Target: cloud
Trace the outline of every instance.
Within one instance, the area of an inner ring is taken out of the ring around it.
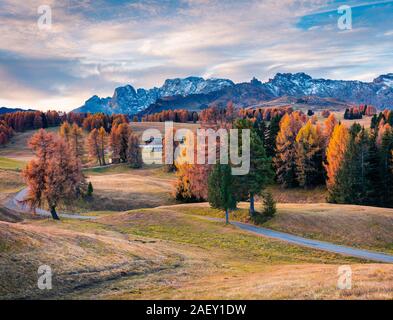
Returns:
[[[40,31],[37,27],[37,9],[41,1],[16,2],[9,0],[0,0],[0,11],[2,40],[0,44],[0,76],[1,104],[37,106],[47,108],[69,109],[80,105],[93,94],[108,96],[112,94],[115,87],[129,83],[137,87],[160,86],[166,78],[194,75],[230,78],[236,82],[247,81],[254,75],[265,81],[277,72],[307,72],[316,77],[370,80],[379,74],[393,70],[392,45],[381,38],[392,35],[393,23],[386,20],[386,15],[393,12],[391,1],[357,1],[354,13],[354,29],[350,32],[341,32],[336,26],[337,16],[331,14],[343,1],[320,0],[267,0],[221,1],[217,0],[135,1],[84,0],[46,1],[52,7],[53,27],[48,31]]]

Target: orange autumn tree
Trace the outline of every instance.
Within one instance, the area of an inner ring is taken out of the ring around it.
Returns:
[[[74,154],[75,155],[81,159],[83,155],[84,151],[83,142],[83,131],[81,127],[80,127],[75,123],[74,122],[71,126],[70,123],[66,121],[60,126],[59,133],[60,135],[70,147],[71,150]]]
[[[83,157],[84,152],[83,135],[83,131],[81,127],[80,127],[75,123],[74,122],[70,130],[70,138],[69,145],[70,143],[70,148],[74,155],[80,159]]]
[[[323,133],[325,141],[325,148],[328,146],[330,139],[331,136],[335,127],[338,123],[338,122],[334,114],[330,114],[324,123],[324,128]]]
[[[296,185],[296,165],[295,158],[296,160],[295,144],[296,136],[306,120],[300,112],[294,112],[291,114],[285,114],[280,122],[280,128],[276,140],[276,156],[274,159],[274,163],[276,170],[276,174],[278,183],[285,187],[291,187]]]
[[[68,143],[69,143],[71,138],[71,127],[69,123],[69,122],[66,121],[60,126],[59,133],[62,138]]]
[[[296,177],[300,187],[306,188],[320,184],[323,182],[323,169],[322,164],[323,142],[321,131],[318,124],[314,125],[310,119],[306,125],[301,128],[296,138],[295,148],[296,168]]]
[[[127,161],[130,166],[131,167],[136,169],[137,168],[141,168],[143,164],[141,150],[138,136],[136,134],[132,133],[129,136],[127,154]]]
[[[180,151],[175,157],[175,162],[177,179],[175,187],[175,196],[177,200],[188,202],[193,201],[200,201],[207,200],[208,196],[208,187],[207,183],[209,174],[211,172],[212,166],[207,164],[197,164],[195,155],[197,150],[197,145],[195,143],[195,139],[194,134],[190,133],[185,136],[183,142],[178,146]],[[199,146],[198,147],[205,147],[205,159],[207,162],[207,157],[208,155],[206,146]]]
[[[32,137],[29,143],[29,146],[35,154],[36,159],[31,160],[23,171],[22,174],[25,179],[28,186],[28,194],[24,202],[34,209],[43,205],[48,205],[53,219],[59,220],[56,209],[60,203],[63,203],[79,196],[86,184],[81,169],[81,163],[73,154],[68,145],[64,140],[42,129]]]
[[[112,162],[115,163],[123,162],[127,162],[127,155],[128,143],[129,137],[132,131],[128,123],[122,123],[119,125],[115,124],[112,128],[109,139],[109,143],[111,147],[112,153]]]
[[[387,123],[385,124],[382,120],[381,123],[379,127],[377,139],[377,145],[380,147],[382,145],[383,137],[386,133],[386,132],[390,132],[392,129],[392,127]]]
[[[107,142],[107,136],[106,132],[102,126],[99,130],[98,130],[94,128],[90,133],[87,140],[88,150],[89,155],[90,159],[98,160],[97,161],[100,166],[105,165],[106,164],[105,159],[105,150]]]
[[[191,182],[192,180],[190,175],[191,171],[194,161],[191,154],[194,150],[194,138],[192,134],[188,134],[183,136],[183,141],[179,143],[177,147],[174,151],[174,162],[176,169],[177,180],[175,187],[175,196],[177,200],[186,201],[190,201],[194,200],[191,188]]]
[[[349,133],[347,128],[342,124],[337,124],[334,129],[326,152],[326,163],[324,164],[327,174],[327,186],[330,191],[335,184],[335,179],[338,172],[342,164],[345,154],[349,140]]]

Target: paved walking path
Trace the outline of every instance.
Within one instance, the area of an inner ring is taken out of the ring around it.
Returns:
[[[385,254],[377,252],[349,247],[316,240],[309,239],[261,227],[239,222],[232,221],[231,224],[241,229],[252,233],[287,242],[293,244],[344,255],[356,257],[364,259],[386,263],[393,263],[393,255]],[[5,204],[6,208],[16,211],[25,213],[29,213],[31,212],[29,208],[20,202],[26,197],[28,188],[25,188],[15,195],[15,197],[11,199]],[[92,220],[97,219],[97,217],[91,216],[86,216],[75,214],[68,214],[62,213],[58,215],[63,218],[82,220]],[[51,217],[50,212],[37,208],[35,213],[41,216]],[[212,218],[205,218],[215,221],[224,221],[224,219]]]
[[[368,260],[376,261],[386,263],[393,263],[393,255],[386,254],[367,250],[359,249],[351,247],[339,245],[321,241],[309,239],[273,230],[244,223],[231,221],[231,224],[243,230],[268,237],[276,239],[290,243],[298,245],[312,248],[325,251],[356,257]],[[225,219],[209,218],[210,220],[223,221]]]

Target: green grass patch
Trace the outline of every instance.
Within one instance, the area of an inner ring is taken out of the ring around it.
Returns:
[[[0,169],[8,170],[19,171],[23,169],[26,165],[26,162],[12,159],[1,157],[0,158]]]
[[[242,231],[231,225],[226,225],[221,222],[209,221],[198,217],[186,216],[180,216],[176,217],[170,214],[147,210],[143,211],[138,210],[130,213],[125,222],[122,218],[121,223],[107,224],[106,229],[126,234],[130,234],[142,237],[159,239],[189,245],[224,254],[235,255],[239,259],[255,259],[269,263],[340,263],[344,261],[355,261],[358,259],[346,258],[333,254],[322,252],[285,243],[253,235],[246,232]]]
[[[101,167],[84,169],[84,173],[90,175],[98,175],[107,174],[124,173],[128,172],[134,169],[132,169],[126,164],[119,164],[117,165],[110,165]]]
[[[211,208],[193,207],[177,207],[179,208],[174,209],[182,213],[186,214],[202,216],[217,218],[220,218],[224,219],[225,217],[225,212],[221,210]],[[241,222],[246,222],[244,223],[250,222],[250,218],[248,209],[238,208],[238,209],[230,211],[230,212],[229,216],[230,220]]]

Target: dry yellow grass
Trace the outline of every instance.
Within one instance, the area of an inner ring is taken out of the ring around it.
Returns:
[[[293,188],[287,189],[282,187],[278,185],[268,186],[267,191],[271,192],[276,202],[281,203],[321,203],[326,202],[327,194],[327,190],[325,186],[322,186],[311,189],[297,188]]]
[[[29,149],[27,145],[28,141],[38,130],[30,130],[25,132],[17,133],[15,135],[10,141],[10,142],[3,147],[0,148],[0,157],[3,157],[16,160],[25,162],[31,160],[34,156],[30,149]],[[45,130],[53,132],[57,132],[59,128],[55,127],[56,128],[49,128]]]
[[[144,208],[155,207],[166,204],[174,204],[175,202],[172,195],[173,185],[176,178],[173,174],[165,174],[161,168],[154,168],[132,169],[124,165],[113,168],[109,168],[98,174],[91,172],[87,172],[89,181],[91,181],[94,187],[94,201],[88,205],[88,208],[94,210],[114,210],[123,211],[138,208]]]
[[[0,204],[10,195],[8,194],[14,193],[20,190],[24,186],[24,182],[19,172],[12,171],[6,170],[1,170],[0,168]]]
[[[393,299],[393,266],[381,264],[361,264],[360,260],[300,247],[247,233],[233,227],[184,213],[187,205],[134,210],[127,213],[113,213],[91,222],[86,221],[64,220],[58,223],[46,219],[16,224],[0,223],[0,298],[34,298],[111,299],[367,299],[372,298]],[[40,264],[48,264],[55,270],[53,291],[41,291],[36,289],[37,269]],[[337,290],[337,270],[340,265],[351,265],[353,272],[353,289],[348,291]],[[205,204],[198,204],[199,209],[203,209]]]
[[[0,263],[0,298],[29,298],[38,297],[42,298],[61,297],[84,288],[94,287],[97,283],[108,282],[124,277],[133,277],[176,267],[181,258],[178,254],[161,246],[154,241],[144,242],[135,237],[125,237],[119,234],[99,234],[73,231],[60,228],[55,225],[45,226],[34,224],[10,224],[0,221],[0,252],[1,256]],[[52,291],[42,291],[37,288],[37,270],[40,265],[50,265],[54,275]]]
[[[265,226],[278,230],[310,238],[323,240],[356,247],[369,248],[376,250],[393,253],[393,209],[360,206],[348,205],[337,205],[324,203],[316,204],[278,204],[278,213],[275,218],[266,223]]]
[[[14,298],[131,299],[372,299],[393,299],[393,265],[369,264],[361,260],[296,246],[248,233],[219,222],[214,222],[196,215],[201,214],[210,215],[207,204],[170,205],[173,201],[170,195],[174,176],[166,174],[158,168],[133,170],[121,165],[109,168],[87,171],[88,179],[93,182],[96,198],[92,204],[101,210],[118,206],[118,210],[140,208],[126,213],[108,212],[96,221],[63,220],[57,223],[47,219],[29,220],[15,224],[0,222],[0,299]],[[278,216],[270,221],[268,226],[290,232],[340,243],[347,241],[352,245],[386,249],[392,238],[392,210],[362,207],[303,203],[299,204],[280,204]],[[42,291],[37,289],[37,268],[43,264],[50,265],[54,271],[53,291]],[[337,290],[337,270],[340,265],[351,265],[353,272],[353,289],[347,291]],[[16,185],[6,186],[10,190],[18,187],[20,182],[14,172],[5,172],[13,176],[5,177]],[[145,207],[167,205],[151,209]],[[242,203],[243,212],[247,204]]]
[[[332,112],[335,116],[338,121],[340,121],[348,127],[349,127],[355,123],[359,123],[360,125],[366,127],[364,128],[369,128],[371,123],[371,118],[373,117],[367,116],[363,116],[363,119],[349,120],[344,119],[344,111],[334,111],[336,112]],[[317,112],[316,114],[318,118],[318,120],[322,123],[326,120],[323,116],[322,118],[321,112]]]

